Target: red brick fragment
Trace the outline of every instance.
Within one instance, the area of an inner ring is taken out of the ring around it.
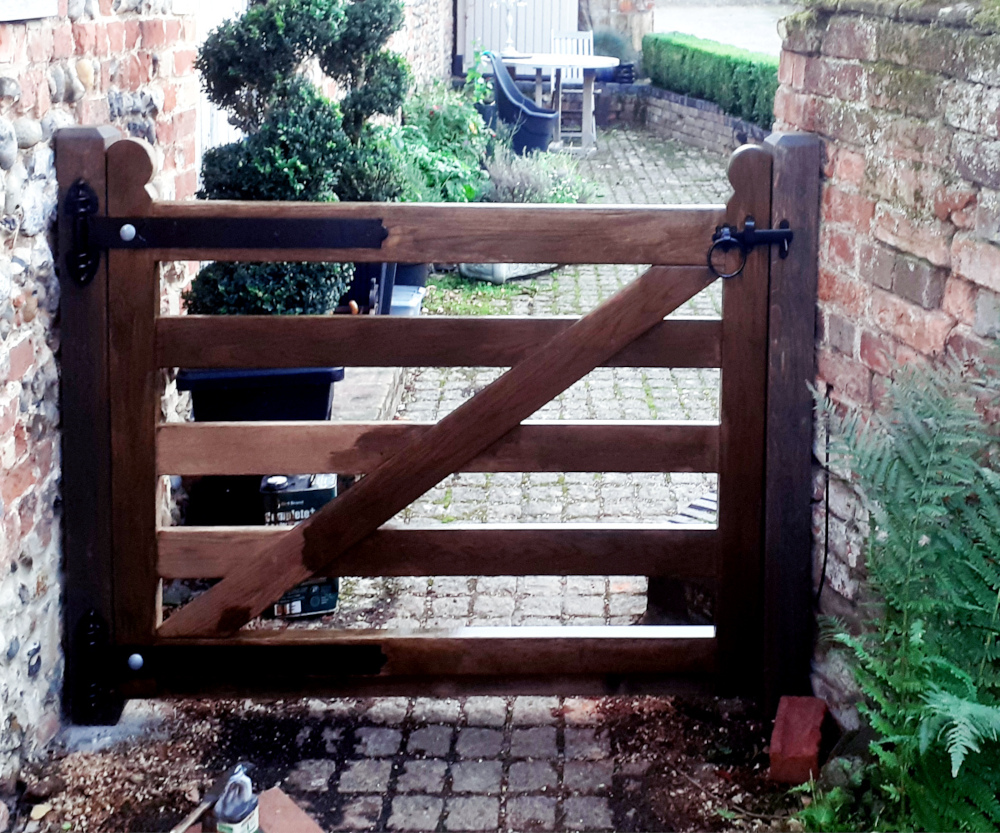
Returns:
[[[322,828],[279,788],[273,788],[260,794],[259,799],[259,821],[260,829],[269,833],[323,833]],[[190,833],[201,833],[203,828],[200,822],[190,828]]]
[[[770,767],[769,778],[780,783],[801,784],[819,776],[819,760],[823,721],[828,713],[825,701],[815,697],[797,697],[785,696],[780,699],[770,745]]]

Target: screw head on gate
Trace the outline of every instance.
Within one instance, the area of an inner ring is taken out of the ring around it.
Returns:
[[[125,242],[130,242],[134,240],[137,234],[135,226],[131,224],[124,224],[120,229],[120,239]]]
[[[133,653],[128,658],[127,663],[130,670],[135,671],[141,670],[144,664],[144,659],[140,653]]]

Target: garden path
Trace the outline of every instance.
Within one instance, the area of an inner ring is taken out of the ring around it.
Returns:
[[[344,579],[336,624],[347,628],[384,627],[404,629],[476,626],[633,624],[646,609],[646,578],[619,576],[440,577],[432,578]],[[503,473],[499,474],[457,474],[445,480],[402,513],[398,520],[408,523],[666,522],[714,489],[714,474]],[[717,203],[726,201],[729,190],[724,158],[642,132],[617,129],[602,136],[599,152],[580,161],[580,173],[593,182],[601,201],[611,203]],[[538,419],[718,419],[719,370],[614,368],[596,370],[537,412]],[[645,266],[581,266],[564,268],[547,277],[524,282],[487,300],[477,311],[495,314],[583,314],[633,280]],[[501,375],[497,368],[419,368],[409,371],[397,420],[438,420]],[[679,315],[719,316],[721,293],[716,284],[678,310]],[[424,313],[435,314],[437,293],[430,291]]]

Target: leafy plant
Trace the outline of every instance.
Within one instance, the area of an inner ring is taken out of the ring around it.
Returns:
[[[869,794],[831,791],[817,800],[802,819],[817,829],[837,829],[848,820],[860,830],[996,830],[1000,825],[1000,619],[1000,475],[997,471],[997,442],[981,415],[998,404],[997,383],[979,367],[950,360],[937,369],[910,373],[889,386],[887,413],[868,417],[854,411],[841,419],[830,405],[825,406],[835,426],[834,459],[852,473],[871,513],[866,560],[871,618],[864,632],[852,635],[841,628],[834,638],[848,649],[865,702],[860,709],[876,735],[870,746],[872,761],[862,776]]]
[[[466,73],[463,89],[463,95],[473,103],[492,103],[494,99],[494,89],[491,80],[486,77],[482,71],[483,63],[483,49],[476,49],[473,54],[473,58],[469,69]]]
[[[580,176],[575,161],[566,155],[543,153],[535,153],[520,155],[514,153],[508,141],[500,141],[493,158],[485,164],[489,180],[480,198],[484,202],[528,203],[575,203],[586,202],[594,196],[593,187]]]
[[[383,129],[370,123],[374,116],[396,114],[410,85],[410,72],[403,58],[384,49],[387,39],[403,25],[401,0],[258,0],[239,18],[224,23],[208,36],[196,61],[208,98],[229,112],[232,123],[247,133],[243,140],[207,151],[204,158],[202,198],[217,199],[333,201],[382,201],[396,199],[403,193],[406,179],[400,153]],[[201,270],[184,296],[189,312],[262,313],[329,312],[346,287],[351,268],[336,264],[247,264],[215,263]],[[317,65],[343,94],[337,103],[323,95],[309,75]]]
[[[725,112],[767,128],[773,124],[774,97],[778,86],[778,61],[777,57],[676,33],[646,35],[643,40],[643,66],[655,85],[678,93],[691,95],[717,103]]]
[[[437,201],[460,202],[475,200],[485,186],[486,178],[483,166],[491,137],[480,115],[468,99],[440,85],[435,85],[409,98],[403,109],[403,126],[394,134],[407,175],[407,188],[403,198],[418,201]]]

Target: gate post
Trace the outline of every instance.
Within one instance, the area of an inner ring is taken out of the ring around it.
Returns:
[[[59,191],[58,238],[61,338],[61,418],[62,434],[61,481],[64,564],[64,650],[65,654],[64,709],[75,724],[105,724],[117,722],[123,702],[115,696],[109,680],[108,647],[114,639],[114,616],[112,570],[110,394],[108,364],[108,282],[107,259],[103,257],[92,280],[82,284],[73,278],[69,262],[73,254],[73,221],[67,199],[68,190],[79,180],[85,181],[96,195],[98,215],[107,215],[106,151],[121,135],[111,126],[60,129],[54,140]]]
[[[764,493],[765,402],[767,383],[767,318],[770,264],[768,247],[758,247],[747,253],[742,273],[723,281],[720,441],[718,477],[719,570],[716,603],[716,626],[720,683],[722,690],[757,697],[762,692],[764,675],[762,528]],[[727,173],[735,191],[727,206],[727,223],[743,228],[747,217],[753,217],[762,228],[771,228],[772,155],[760,145],[744,145],[732,155]]]
[[[822,142],[816,135],[804,133],[774,133],[766,141],[773,155],[772,227],[788,218],[796,236],[785,259],[772,249],[769,309],[764,544],[765,709],[773,715],[781,695],[811,694],[809,677],[815,627],[813,611],[811,508],[813,428],[813,400],[808,385],[815,380],[815,337],[818,263],[818,236]]]

